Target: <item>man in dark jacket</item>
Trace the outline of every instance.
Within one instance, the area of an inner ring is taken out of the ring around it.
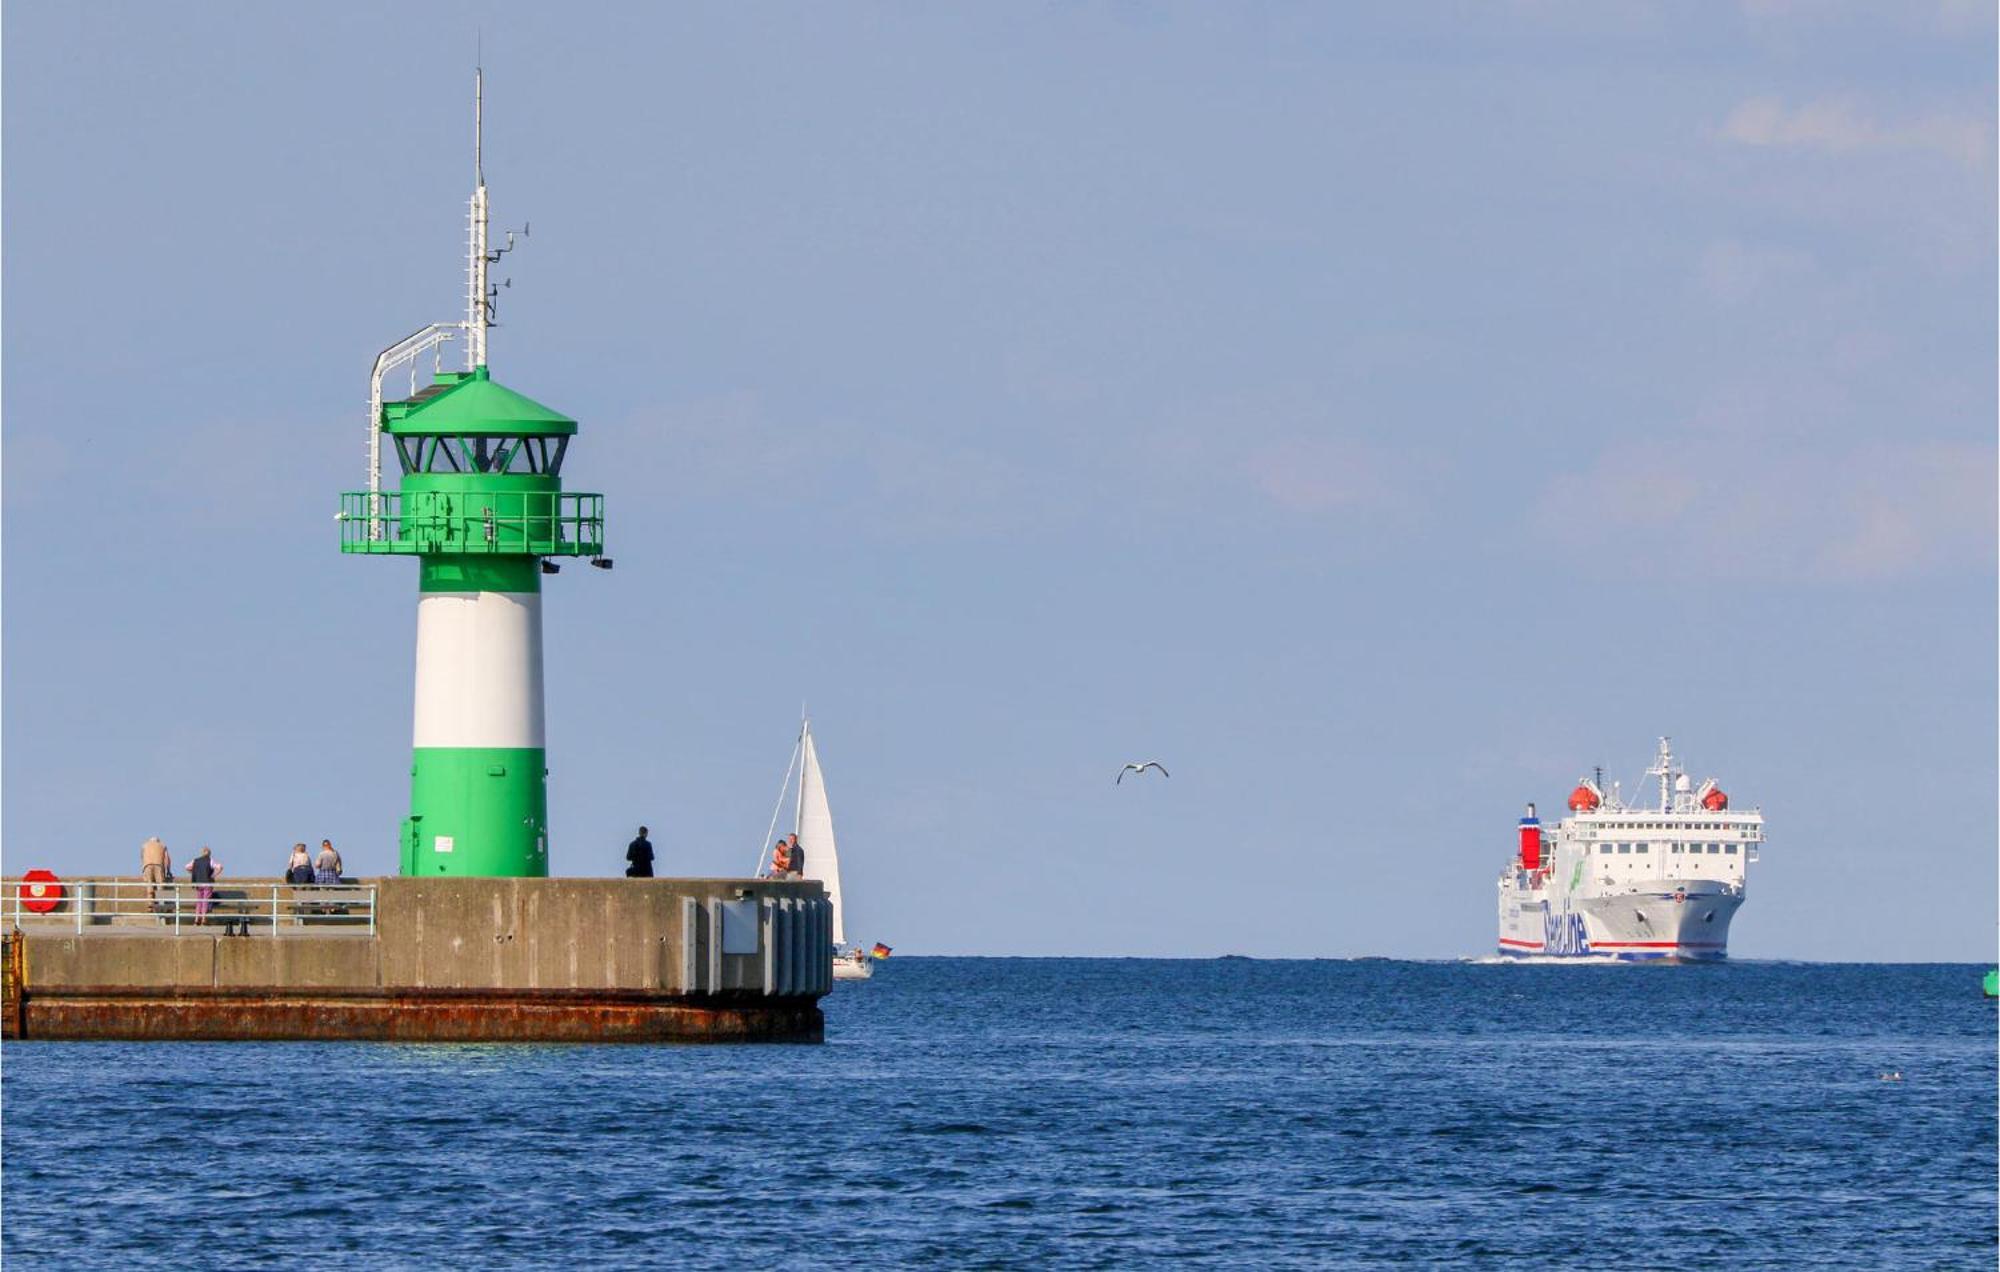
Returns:
[[[637,837],[628,846],[627,854],[628,866],[625,876],[635,878],[650,878],[654,876],[654,850],[648,838],[648,829],[644,826],[640,826]]]

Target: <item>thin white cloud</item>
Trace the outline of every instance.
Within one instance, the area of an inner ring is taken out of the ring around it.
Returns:
[[[1877,446],[1852,454],[1837,474],[1834,494],[1840,501],[1834,535],[1821,545],[1812,562],[1819,573],[1835,578],[1860,579],[1894,577],[1927,569],[1954,559],[1988,558],[1994,535],[1996,453],[1992,446],[1928,443],[1910,446]]]
[[[841,440],[824,427],[788,427],[772,417],[756,391],[735,390],[638,412],[598,443],[618,471],[666,475],[682,497],[707,494],[735,500],[757,489],[784,488],[794,493],[820,485],[825,470],[841,453]]]
[[[1949,34],[1991,30],[1995,22],[1992,0],[1934,0],[1929,5],[1913,0],[1884,5],[1877,0],[1742,0],[1741,11],[1754,30],[1793,29],[1804,26],[1885,26],[1892,30]]]
[[[1343,437],[1293,437],[1258,446],[1247,457],[1244,467],[1256,489],[1274,504],[1290,512],[1312,514],[1402,506],[1406,493],[1390,474],[1390,466],[1374,447]]]
[[[1576,546],[1614,570],[1639,570],[1681,579],[1874,581],[1971,568],[1990,572],[1994,554],[1996,449],[1992,444],[1942,441],[1865,445],[1836,450],[1794,438],[1765,437],[1735,441],[1690,430],[1669,441],[1615,444],[1587,466],[1554,479],[1537,505],[1536,529],[1548,541]]]
[[[794,511],[807,504],[878,533],[991,535],[1055,529],[1102,517],[1134,526],[1269,512],[1320,520],[1352,512],[1410,512],[1436,464],[1422,450],[1360,436],[1314,395],[1295,390],[1260,391],[1188,404],[1136,425],[1052,427],[1043,403],[1029,404],[1020,422],[987,430],[927,432],[907,422],[794,417],[772,409],[756,391],[743,390],[644,409],[596,438],[598,458],[628,478],[652,482],[679,500],[755,503],[779,491]],[[1071,384],[1065,395],[1101,394],[1083,384]]]
[[[1740,103],[1722,124],[1718,133],[1723,139],[1741,145],[1766,148],[1800,148],[1838,155],[1900,152],[1938,155],[1971,168],[1980,168],[1991,161],[1993,144],[1988,120],[1976,116],[1933,113],[1899,123],[1885,123],[1872,118],[1850,102],[1838,99],[1821,99],[1790,107],[1775,98],[1759,97]]]
[[[1711,298],[1733,306],[1768,297],[1788,297],[1819,276],[1818,266],[1808,253],[1792,248],[1749,244],[1733,239],[1711,244],[1704,252],[1697,271],[1701,290]]]
[[[1142,450],[1128,461],[1148,489],[1150,501],[1161,508],[1275,510],[1288,516],[1325,520],[1355,513],[1418,512],[1426,481],[1436,476],[1437,460],[1422,446],[1388,435],[1383,422],[1366,418],[1320,386],[1285,384],[1243,390],[1188,404],[1158,423]]]
[[[745,389],[644,409],[601,440],[600,456],[626,477],[655,483],[678,499],[754,506],[780,502],[791,516],[809,505],[823,515],[890,533],[996,533],[1042,523],[1061,512],[1052,507],[1048,484],[1020,462],[989,447],[947,438],[933,438],[838,417],[796,417],[771,409],[759,392]]]

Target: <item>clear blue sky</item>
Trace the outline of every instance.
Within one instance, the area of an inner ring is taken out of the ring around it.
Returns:
[[[407,795],[416,568],[337,552],[337,493],[363,485],[366,373],[377,348],[460,309],[474,29],[483,25],[495,224],[531,223],[491,344],[496,378],[583,421],[565,480],[607,494],[614,573],[567,569],[546,590],[553,860],[562,874],[615,874],[635,824],[649,822],[672,873],[741,873],[754,861],[803,700],[812,705],[847,865],[851,933],[911,952],[1453,956],[1492,948],[1495,879],[1524,800],[1552,807],[1593,763],[1632,784],[1661,733],[1770,824],[1732,947],[1749,958],[1988,959],[1996,942],[1995,34],[1988,4],[825,5],[12,4],[4,10],[4,866],[133,872],[142,837],[212,846],[235,873],[275,873],[291,841],[333,836],[357,871],[388,872]],[[1124,760],[1156,756],[1174,776],[1113,786]]]

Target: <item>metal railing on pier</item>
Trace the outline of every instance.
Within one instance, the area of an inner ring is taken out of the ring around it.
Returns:
[[[325,928],[375,933],[377,885],[353,883],[313,885],[255,882],[200,885],[185,881],[157,883],[127,879],[64,879],[59,896],[34,895],[29,886],[10,881],[0,893],[0,926],[43,930],[66,927],[80,933],[95,930],[161,931],[209,934],[219,930],[275,936]]]

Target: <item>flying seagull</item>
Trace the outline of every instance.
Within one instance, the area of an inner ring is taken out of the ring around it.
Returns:
[[[1163,777],[1170,777],[1168,771],[1157,761],[1150,760],[1142,764],[1138,763],[1127,763],[1117,776],[1114,784],[1122,784],[1123,777],[1128,773],[1140,774],[1149,769],[1156,769],[1161,772]]]

